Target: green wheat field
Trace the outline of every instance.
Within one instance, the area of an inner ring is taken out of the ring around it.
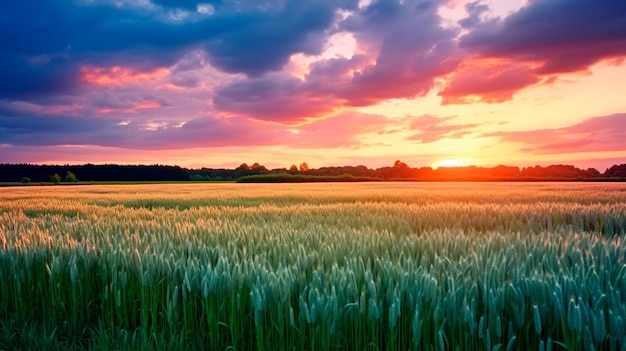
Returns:
[[[169,184],[0,187],[0,349],[17,350],[503,350],[626,350],[626,183],[394,183],[252,184]]]

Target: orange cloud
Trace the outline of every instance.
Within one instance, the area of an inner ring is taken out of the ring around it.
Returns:
[[[132,83],[154,81],[165,77],[170,73],[169,69],[161,68],[155,70],[144,72],[121,66],[104,67],[90,66],[81,66],[80,71],[81,81],[92,84],[104,86],[113,86]]]

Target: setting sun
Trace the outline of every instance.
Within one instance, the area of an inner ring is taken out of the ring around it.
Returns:
[[[466,166],[470,164],[469,160],[467,159],[444,159],[439,161],[439,162],[436,166],[437,168],[442,167],[457,167]]]

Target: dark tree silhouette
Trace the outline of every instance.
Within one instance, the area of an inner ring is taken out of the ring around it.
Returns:
[[[561,180],[626,180],[626,164],[614,165],[602,173],[593,168],[582,169],[569,165],[536,166],[523,168],[500,165],[493,167],[466,166],[462,167],[442,167],[435,169],[429,167],[413,168],[398,159],[393,165],[374,169],[362,165],[356,166],[324,167],[314,169],[303,163],[299,166],[293,165],[289,168],[278,168],[270,170],[258,163],[248,166],[245,162],[235,169],[205,168],[192,170],[174,166],[154,165],[150,166],[138,165],[94,165],[90,164],[73,166],[14,164],[0,164],[0,182],[15,182],[21,179],[27,178],[35,182],[51,181],[57,183],[62,181],[60,174],[66,174],[65,181],[91,180],[98,181],[178,181],[201,180],[235,180],[244,176],[287,173],[289,174],[324,177],[333,176],[348,176],[386,180],[412,180],[429,181],[452,180],[472,181]]]

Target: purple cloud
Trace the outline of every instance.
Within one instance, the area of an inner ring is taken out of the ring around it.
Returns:
[[[218,88],[213,102],[220,111],[243,114],[250,117],[289,123],[298,122],[308,117],[322,116],[332,112],[338,107],[365,106],[390,98],[408,98],[426,95],[434,86],[435,79],[454,70],[460,61],[454,42],[456,31],[443,28],[435,2],[416,2],[378,1],[348,17],[338,25],[340,30],[352,32],[361,46],[370,48],[368,52],[348,58],[331,58],[313,63],[307,76],[303,79],[281,74],[251,79],[247,78],[239,79]]]
[[[334,21],[336,10],[355,7],[354,1],[312,1],[305,4],[298,1],[273,1],[253,6],[241,6],[234,2],[212,2],[216,10],[211,14],[198,13],[195,9],[198,3],[192,1],[176,2],[165,0],[157,1],[158,6],[148,2],[135,4],[106,1],[83,2],[42,0],[35,6],[25,2],[11,3],[8,15],[0,17],[0,30],[12,34],[0,37],[0,98],[21,98],[74,91],[79,84],[80,68],[85,65],[105,67],[118,66],[131,67],[136,71],[147,71],[171,66],[191,51],[204,50],[210,63],[219,70],[230,73],[242,73],[253,76],[259,76],[269,71],[280,70],[294,53],[318,54],[326,40],[325,34]],[[179,10],[178,15],[172,12],[172,6]]]
[[[595,0],[533,0],[521,9],[502,20],[488,22],[478,26],[460,39],[460,46],[473,53],[488,57],[496,57],[541,63],[536,73],[546,74],[581,71],[602,60],[626,56],[626,1],[611,1],[599,5]]]
[[[584,71],[600,61],[626,57],[626,2],[612,2],[602,6],[591,0],[534,0],[527,3],[524,7],[504,18],[482,18],[489,8],[475,1],[466,5],[467,17],[458,23],[469,31],[459,39],[459,48],[465,51],[466,59],[453,74],[439,93],[443,104],[486,103],[496,103],[511,100],[517,91],[541,82],[548,84],[556,81],[554,74]]]
[[[131,149],[159,150],[201,147],[250,146],[273,146],[284,145],[298,148],[357,147],[361,144],[357,137],[362,134],[376,132],[389,122],[387,117],[350,112],[337,115],[300,126],[286,126],[238,116],[228,117],[199,117],[180,123],[168,119],[150,118],[132,118],[132,111],[123,117],[114,115],[102,117],[76,117],[64,115],[20,115],[12,116],[0,114],[0,139],[2,143],[16,146],[91,145],[107,147],[119,147]]]
[[[359,134],[405,132],[402,126],[385,117],[355,113],[353,107],[373,105],[389,99],[421,97],[437,89],[444,103],[499,102],[511,99],[517,91],[531,85],[554,80],[553,73],[584,70],[598,61],[626,56],[625,5],[616,2],[599,6],[589,0],[534,0],[506,18],[485,21],[486,6],[475,1],[465,6],[468,16],[455,28],[447,27],[438,10],[450,0],[378,0],[361,7],[356,0],[267,0],[263,1],[125,0],[62,1],[40,0],[36,6],[24,1],[12,1],[5,16],[0,16],[0,30],[11,35],[0,36],[0,144],[28,146],[73,145],[93,145],[152,150],[221,146],[360,147]],[[535,150],[551,150],[620,147],[622,133],[601,131],[602,138],[574,129],[536,131],[542,140],[526,134],[491,134],[507,140],[524,139]],[[423,116],[412,122],[410,139],[426,143],[473,133],[478,124],[454,124],[452,119]],[[334,33],[353,37],[357,45],[352,55],[319,58]],[[297,57],[311,64],[298,73],[290,71]],[[563,137],[551,143],[545,142],[551,137]],[[597,122],[584,128],[599,128]]]
[[[329,94],[318,94],[314,91],[307,91],[306,84],[297,78],[280,75],[274,76],[270,75],[265,77],[256,79],[246,79],[236,80],[228,85],[217,88],[213,103],[216,108],[223,112],[248,116],[255,119],[285,123],[287,124],[304,122],[307,118],[318,117],[331,113],[338,105],[337,99]]]

